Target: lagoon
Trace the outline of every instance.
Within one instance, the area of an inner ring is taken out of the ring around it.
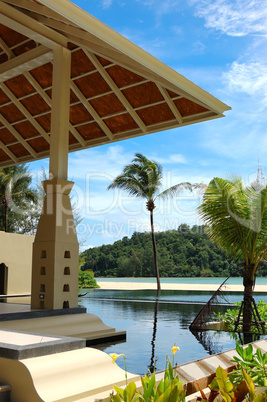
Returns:
[[[98,345],[96,347],[108,353],[125,353],[127,362],[127,370],[132,373],[144,375],[151,366],[157,358],[156,369],[161,370],[165,368],[166,353],[171,357],[171,349],[175,342],[181,349],[177,352],[175,361],[180,365],[188,362],[203,358],[210,354],[219,353],[234,348],[236,343],[231,334],[223,332],[207,331],[195,335],[189,330],[189,326],[200,310],[214,292],[196,292],[188,291],[162,290],[157,304],[156,290],[115,290],[93,289],[83,289],[81,293],[88,293],[83,297],[79,299],[79,305],[86,308],[88,313],[95,314],[101,318],[104,323],[117,329],[127,331],[127,337],[126,342]],[[232,304],[242,299],[242,292],[225,294],[228,303]],[[217,280],[219,285],[224,278],[181,278],[185,280]],[[217,307],[218,311],[226,310],[227,305],[223,299]],[[255,300],[266,300],[266,293],[256,293]],[[118,359],[117,364],[124,369],[124,359]],[[164,278],[162,280],[176,280],[179,278]],[[156,280],[153,278],[139,278],[143,280]],[[243,278],[231,278],[242,282]],[[128,280],[131,278],[120,278],[120,280]],[[110,282],[112,278],[105,278]],[[263,278],[265,283],[267,284],[267,279]]]

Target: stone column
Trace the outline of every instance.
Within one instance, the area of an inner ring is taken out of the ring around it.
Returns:
[[[73,184],[67,180],[68,160],[69,122],[70,76],[71,54],[68,49],[59,46],[54,51],[51,120],[50,165],[49,169],[50,180],[46,180],[43,184],[46,195],[42,214],[38,226],[33,248],[31,309],[57,309],[78,307],[78,271],[79,249],[69,195]]]

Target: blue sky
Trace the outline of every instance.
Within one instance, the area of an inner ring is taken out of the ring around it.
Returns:
[[[115,191],[107,191],[107,187],[114,178],[133,157],[137,151],[161,163],[164,171],[163,189],[183,181],[208,183],[214,176],[228,178],[234,175],[242,176],[245,182],[251,182],[256,176],[258,157],[267,174],[266,150],[267,146],[266,124],[267,117],[267,0],[75,0],[74,3],[162,61],[231,107],[224,118],[166,131],[70,154],[69,159],[69,179],[75,181],[73,196],[84,222],[77,228],[82,250],[94,246],[111,243],[125,236],[130,236],[135,230],[140,231],[149,230],[149,217],[143,201]],[[199,202],[199,194],[181,194],[177,198],[158,204],[155,210],[156,230],[176,229],[178,225],[185,222],[190,225],[202,224],[195,210]],[[35,174],[41,167],[48,168],[48,160],[44,160],[28,165]]]

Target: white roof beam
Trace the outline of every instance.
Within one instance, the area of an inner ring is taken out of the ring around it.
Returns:
[[[108,127],[104,122],[96,111],[92,106],[87,100],[79,89],[75,84],[74,82],[71,82],[71,89],[80,100],[83,104],[84,106],[92,116],[107,136],[110,140],[114,140],[114,135]]]
[[[159,85],[157,83],[157,86],[162,95],[167,103],[172,112],[179,123],[180,124],[184,123],[183,122],[183,118],[182,116],[174,104],[168,92],[165,88],[163,88]]]
[[[11,59],[16,56],[13,53],[3,40],[4,39],[0,38],[0,45],[3,50],[6,54],[8,58],[9,59]]]
[[[6,94],[12,101],[15,106],[21,111],[26,118],[46,140],[49,144],[50,138],[48,134],[43,128],[34,118],[30,113],[24,106],[15,96],[4,83],[1,83],[0,86],[2,89]]]
[[[18,159],[10,149],[1,141],[0,142],[0,148],[14,161],[12,162],[18,163]]]
[[[128,63],[136,70],[141,72],[141,75],[145,74],[150,79],[161,84],[167,88],[177,91],[177,86],[182,90],[198,98],[202,102],[210,107],[214,108],[217,112],[222,113],[230,108],[226,105],[169,67],[149,54],[145,51],[132,43],[124,37],[95,18],[88,14],[72,3],[61,0],[39,0],[39,2],[45,5],[54,11],[68,18],[72,24],[76,25],[93,35],[105,43],[105,48],[114,48],[118,52],[123,63],[128,59]]]
[[[61,35],[55,31],[39,23],[33,19],[9,5],[2,2],[0,2],[0,23],[1,23],[35,41],[35,42],[40,43],[52,49],[59,45],[67,48],[68,41],[67,38]]]
[[[27,143],[27,142],[4,117],[0,114],[0,120],[8,130],[23,146],[32,156],[35,159],[37,159],[37,155],[33,148]]]
[[[35,14],[34,16],[37,21],[41,23],[50,28],[54,29],[63,34],[68,36],[70,35],[73,39],[74,41],[78,41],[78,44],[81,37],[90,43],[96,46],[106,47],[109,48],[103,41],[95,36],[88,32],[83,30],[82,32],[79,27],[70,24],[69,20],[67,24],[61,21],[55,20],[44,16],[39,14]],[[28,15],[32,15],[32,13],[25,13]]]
[[[92,54],[86,50],[85,51],[85,52],[88,57],[98,70],[98,71],[116,95],[125,108],[129,113],[136,123],[141,129],[144,133],[148,131],[147,130],[146,126],[129,102],[123,94],[110,76],[107,72],[102,66],[98,59]]]
[[[53,57],[53,53],[52,50],[44,46],[37,46],[37,47],[22,54],[16,57],[14,57],[4,63],[0,65],[0,83],[24,73],[25,72],[45,64],[52,61]]]
[[[29,11],[37,13],[50,18],[54,18],[59,19],[64,22],[68,22],[68,20],[61,15],[40,4],[38,4],[30,0],[2,0],[3,2],[8,4],[11,5],[19,7],[20,9],[24,9],[27,13]]]
[[[31,84],[36,90],[39,94],[51,108],[52,105],[52,100],[43,89],[35,79],[29,72],[26,72],[24,75]],[[69,128],[72,133],[81,145],[85,147],[86,143],[82,137],[73,126],[70,122],[69,124]]]

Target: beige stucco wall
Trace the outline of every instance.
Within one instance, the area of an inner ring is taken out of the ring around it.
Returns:
[[[32,256],[32,246],[35,235],[27,235],[7,233],[0,231],[0,263],[4,263],[8,268],[7,295],[18,294],[29,294],[31,291],[31,278]]]

